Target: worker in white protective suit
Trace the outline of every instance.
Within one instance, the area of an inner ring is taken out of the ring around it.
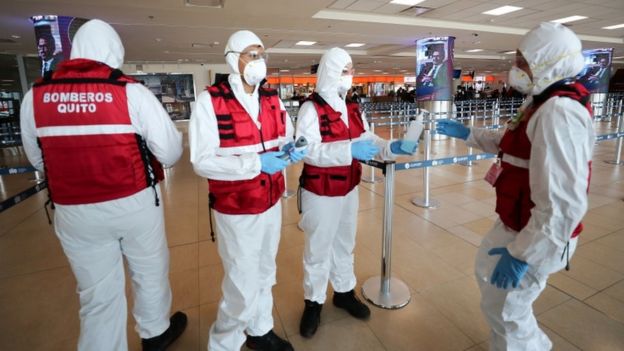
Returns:
[[[302,215],[299,226],[305,233],[304,270],[304,309],[300,325],[300,334],[305,337],[312,337],[319,326],[322,307],[325,301],[328,279],[332,284],[334,292],[333,299],[334,305],[345,310],[357,319],[367,319],[370,314],[369,308],[359,300],[354,291],[356,283],[353,252],[355,245],[358,205],[358,189],[361,173],[360,161],[367,161],[378,155],[385,159],[393,159],[399,154],[413,154],[418,146],[414,143],[407,151],[401,150],[402,141],[387,141],[370,132],[368,124],[361,114],[358,103],[344,100],[352,84],[353,66],[350,55],[344,49],[332,48],[326,52],[320,60],[315,91],[300,108],[297,124],[297,138],[303,136],[309,141],[308,151],[300,181],[301,189],[300,198]]]
[[[550,350],[553,344],[538,325],[531,306],[546,286],[548,276],[566,267],[577,246],[578,236],[582,229],[581,220],[586,212],[588,204],[588,191],[592,153],[595,140],[588,91],[573,78],[584,68],[581,42],[571,30],[560,24],[542,23],[523,38],[517,52],[516,63],[510,70],[509,82],[512,87],[529,96],[520,114],[513,119],[505,130],[498,131],[476,128],[469,129],[454,121],[440,121],[436,130],[440,133],[466,140],[468,145],[499,155],[499,163],[492,166],[485,179],[496,187],[498,220],[482,242],[476,258],[476,277],[482,293],[481,308],[491,328],[491,350]]]
[[[147,88],[119,70],[123,63],[124,49],[119,37],[111,26],[101,20],[91,20],[82,26],[75,35],[70,60],[62,63],[42,79],[25,95],[21,111],[21,125],[23,145],[29,160],[37,170],[45,171],[50,197],[56,209],[54,221],[55,230],[77,280],[80,303],[81,330],[77,349],[87,351],[128,350],[126,333],[127,317],[123,257],[127,260],[134,293],[133,315],[136,321],[136,330],[142,339],[143,350],[163,350],[183,333],[187,322],[186,315],[178,311],[169,319],[172,295],[168,278],[169,259],[159,181],[163,179],[162,164],[172,166],[182,154],[182,138],[161,104]]]
[[[282,212],[280,199],[285,187],[282,170],[287,166],[302,159],[305,151],[289,152],[289,161],[282,158],[285,154],[280,149],[290,149],[294,132],[291,120],[275,90],[262,86],[266,73],[265,53],[262,41],[252,32],[244,30],[235,33],[230,37],[225,49],[225,58],[230,71],[227,81],[215,84],[199,95],[189,126],[189,138],[192,164],[197,175],[208,178],[209,190],[209,204],[215,219],[218,249],[223,265],[225,275],[222,284],[222,295],[216,320],[210,329],[208,351],[238,351],[243,343],[253,350],[274,351],[293,351],[292,344],[274,334],[272,312],[273,302],[271,289],[276,281],[276,267],[275,260],[280,237]]]

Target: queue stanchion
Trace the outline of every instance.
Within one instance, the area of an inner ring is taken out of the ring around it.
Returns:
[[[409,303],[411,296],[408,286],[402,281],[391,276],[392,240],[392,226],[394,195],[394,187],[395,161],[384,161],[385,188],[383,222],[382,248],[381,267],[381,276],[372,277],[365,281],[362,287],[362,294],[364,298],[376,306],[386,309],[398,309],[403,307]]]
[[[289,189],[288,190],[287,175],[287,168],[284,168],[282,171],[284,179],[285,189],[286,189],[282,195],[282,198],[286,198],[287,199],[293,197],[296,193],[297,192]]]
[[[33,171],[34,177],[30,179],[29,180],[38,184],[44,181],[45,180],[41,172],[37,170]]]
[[[364,176],[364,174],[361,178],[361,181],[368,183],[377,183],[382,181],[382,178],[378,177],[376,177],[375,171],[375,167],[371,166],[369,166],[370,170],[370,176]],[[375,134],[375,124],[374,122],[370,124],[370,127],[371,133]]]
[[[605,163],[616,165],[620,165],[624,164],[622,161],[622,149],[623,137],[618,137],[616,144],[615,155],[615,160],[606,160]],[[623,104],[623,100],[621,99],[618,105],[618,109],[617,132],[619,133],[624,132],[624,123]]]
[[[391,104],[390,111],[389,119],[390,125],[390,139],[393,139],[393,125],[394,113],[394,109],[392,105]]]
[[[467,161],[458,163],[461,165],[468,167],[470,167],[476,164],[474,161],[470,160]],[[475,116],[472,114],[471,113],[469,124],[470,128],[473,128],[475,125]],[[472,147],[468,147],[468,155],[473,155],[473,149]]]
[[[411,200],[412,203],[418,207],[435,209],[440,205],[436,200],[430,199],[429,167],[423,167],[423,184],[424,198],[418,198],[416,197]],[[432,120],[428,120],[430,121],[425,124],[425,129],[423,133],[424,145],[424,160],[427,161],[430,159],[431,140],[431,128],[433,124]]]

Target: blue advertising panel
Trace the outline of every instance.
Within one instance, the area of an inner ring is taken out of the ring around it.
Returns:
[[[608,91],[611,72],[612,55],[613,49],[611,48],[604,48],[600,49],[584,50],[583,54],[585,61],[585,66],[583,70],[577,78],[591,93],[607,93]]]
[[[448,101],[452,99],[453,59],[454,37],[433,37],[422,39],[417,41],[416,54],[416,76],[417,74],[416,89],[417,101]]]
[[[46,72],[54,70],[58,63],[70,57],[72,39],[79,27],[88,21],[88,19],[66,16],[44,15],[30,17],[34,26],[38,57],[41,59],[41,75],[43,76]]]

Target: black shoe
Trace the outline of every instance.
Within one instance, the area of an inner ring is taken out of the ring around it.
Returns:
[[[337,307],[344,309],[355,318],[364,320],[370,318],[370,309],[363,303],[359,299],[355,294],[353,290],[344,293],[334,292],[333,299],[333,304]]]
[[[165,351],[183,332],[187,325],[187,316],[182,312],[178,311],[173,314],[170,319],[170,325],[168,329],[160,335],[158,336],[147,339],[142,339],[142,351]]]
[[[266,334],[262,336],[247,336],[246,345],[249,348],[253,350],[268,351],[294,351],[293,347],[288,341],[283,339],[278,336],[271,330]]]
[[[300,335],[304,337],[309,338],[313,336],[316,332],[320,323],[320,316],[323,305],[313,301],[305,300],[305,306],[302,317],[300,323]]]

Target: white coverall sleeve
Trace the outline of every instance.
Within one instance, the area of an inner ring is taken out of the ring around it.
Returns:
[[[588,201],[587,197],[589,169],[588,164],[591,159],[595,137],[592,122],[587,110],[577,102],[568,98],[558,97],[552,98],[542,105],[527,125],[527,134],[532,144],[529,166],[531,199],[536,205],[531,211],[531,217],[528,223],[507,247],[512,256],[533,266],[537,266],[554,255],[561,255],[574,230],[586,213]]]
[[[31,89],[26,94],[23,99],[20,111],[20,124],[22,143],[28,159],[31,164],[39,171],[43,171],[44,168],[41,149],[38,145],[37,140],[36,126],[34,116],[33,94]]]
[[[190,160],[193,166],[195,173],[203,177],[218,180],[225,180],[230,181],[251,179],[260,174],[261,168],[261,164],[260,159],[257,153],[247,153],[237,156],[226,156],[216,155],[220,144],[216,116],[212,104],[211,95],[205,91],[198,96],[195,109],[192,113],[189,125],[189,134]]]
[[[477,148],[483,150],[484,152],[496,154],[500,151],[499,146],[501,140],[506,129],[499,129],[495,130],[482,128],[470,128],[470,133],[466,142],[466,146]]]
[[[370,127],[368,122],[365,117],[365,113],[362,113],[362,121],[364,126],[365,132],[361,135],[360,139],[371,139],[374,143],[380,150],[378,154],[382,159],[387,160],[392,160],[396,159],[397,155],[391,152],[391,148],[390,145],[393,140],[387,140],[380,137],[370,131]]]
[[[349,140],[329,143],[321,143],[322,139],[321,137],[317,113],[312,102],[307,100],[301,107],[298,116],[296,131],[297,138],[304,135],[308,142],[308,152],[304,159],[305,162],[311,165],[319,167],[346,166],[352,164],[351,143]]]
[[[166,111],[151,91],[141,84],[128,84],[126,88],[129,112],[133,124],[140,134],[145,140],[149,149],[160,163],[161,162],[165,167],[174,165],[178,161],[181,156],[183,151],[182,136]]]

